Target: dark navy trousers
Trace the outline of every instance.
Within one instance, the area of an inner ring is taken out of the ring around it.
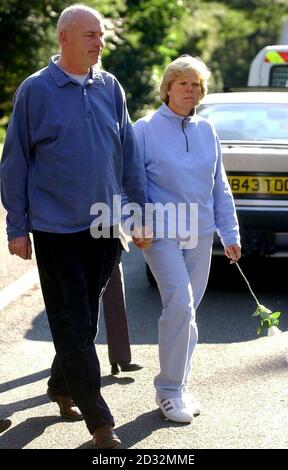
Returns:
[[[48,384],[53,392],[60,395],[71,396],[81,411],[89,431],[92,435],[96,428],[106,423],[114,425],[114,420],[107,405],[100,392],[101,380],[100,366],[94,343],[97,332],[99,304],[99,298],[108,281],[119,250],[119,240],[114,238],[92,238],[88,229],[82,232],[63,234],[33,231],[34,245],[43,296],[56,353],[51,370],[51,375]]]

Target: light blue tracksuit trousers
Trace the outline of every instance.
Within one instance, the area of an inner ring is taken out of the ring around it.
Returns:
[[[161,297],[163,308],[158,325],[160,372],[155,378],[154,383],[158,397],[163,398],[182,397],[187,390],[192,366],[192,355],[198,339],[198,333],[195,312],[202,298],[206,288],[210,269],[213,235],[200,238],[195,249],[186,249],[180,248],[179,241],[170,239],[155,239],[149,249],[144,250],[144,256],[157,282]]]

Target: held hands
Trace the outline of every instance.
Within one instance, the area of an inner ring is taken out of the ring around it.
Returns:
[[[240,259],[241,255],[241,246],[236,244],[232,245],[229,245],[224,248],[224,252],[227,258],[228,257],[230,260],[230,264],[232,264],[236,262]]]
[[[133,242],[138,248],[145,249],[150,247],[151,246],[153,237],[151,229],[148,227],[143,226],[143,227],[134,229],[134,233],[132,237]]]
[[[8,248],[11,255],[16,255],[20,257],[25,260],[31,260],[32,254],[32,248],[31,241],[29,237],[29,235],[25,236],[19,237],[13,239],[8,242]]]

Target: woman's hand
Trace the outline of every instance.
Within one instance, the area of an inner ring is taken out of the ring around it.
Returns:
[[[241,257],[241,246],[237,244],[232,244],[234,245],[229,245],[224,248],[225,255],[230,259],[230,264],[232,264],[238,261]]]
[[[151,229],[146,227],[142,227],[141,229],[136,229],[134,230],[134,234],[132,237],[133,242],[138,248],[145,249],[150,247],[152,243],[153,237]]]

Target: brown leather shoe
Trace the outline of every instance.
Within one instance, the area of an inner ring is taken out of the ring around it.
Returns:
[[[105,424],[97,428],[93,434],[93,441],[95,448],[104,449],[111,449],[117,447],[120,443],[121,445],[121,441],[117,436],[111,424]]]
[[[137,371],[142,369],[144,367],[140,365],[136,364],[138,363],[133,363],[128,361],[126,362],[120,362],[119,364],[122,372],[123,371]]]
[[[47,389],[47,394],[51,401],[55,402],[59,405],[61,418],[62,417],[68,420],[72,420],[76,421],[83,420],[83,417],[79,409],[75,404],[71,397],[59,395],[52,392],[50,388]]]
[[[140,370],[144,367],[134,363],[132,363],[129,361],[122,362],[116,363],[111,364],[111,374],[113,375],[117,375],[120,371],[120,370],[125,372],[136,371]],[[118,366],[119,363],[119,367]]]

